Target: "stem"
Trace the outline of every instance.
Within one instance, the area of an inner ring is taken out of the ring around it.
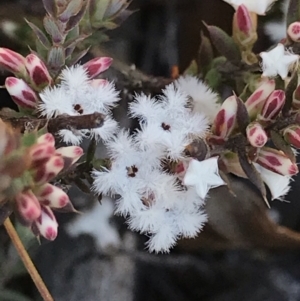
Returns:
[[[35,285],[38,290],[44,301],[54,301],[54,300],[51,295],[42,279],[33,263],[28,254],[13,225],[9,217],[4,221],[4,226],[14,245],[24,265],[31,277]]]

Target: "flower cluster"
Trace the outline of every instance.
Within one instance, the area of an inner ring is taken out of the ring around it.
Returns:
[[[187,156],[185,151],[187,146],[197,139],[204,138],[208,129],[208,120],[204,114],[199,113],[194,110],[196,103],[182,89],[176,88],[173,84],[166,87],[161,97],[154,99],[144,95],[136,96],[135,101],[130,104],[130,115],[140,120],[140,129],[131,137],[128,132],[122,131],[113,139],[107,143],[111,164],[99,171],[94,171],[94,188],[97,193],[119,195],[120,197],[117,201],[117,212],[128,217],[129,228],[150,235],[148,243],[150,251],[167,252],[175,243],[179,237],[195,237],[202,227],[207,218],[202,208],[209,189],[224,184],[218,173],[218,158],[214,157],[203,161],[199,161]],[[177,83],[177,85],[183,84],[183,80]],[[202,88],[200,82],[197,87]]]
[[[0,202],[3,203],[9,201],[14,208],[20,221],[31,228],[36,235],[40,235],[52,241],[57,235],[57,223],[54,215],[52,209],[74,210],[67,194],[61,189],[49,183],[58,173],[71,167],[83,154],[83,150],[79,147],[74,146],[55,149],[55,141],[53,136],[48,133],[37,138],[37,134],[25,134],[23,137],[1,121],[0,125],[1,145],[1,156],[0,163],[1,185],[0,192],[1,198]]]

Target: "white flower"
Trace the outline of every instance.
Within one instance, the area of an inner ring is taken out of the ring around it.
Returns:
[[[271,77],[275,76],[279,74],[283,80],[287,77],[289,70],[294,63],[298,61],[299,56],[286,51],[283,44],[279,43],[275,48],[268,52],[264,52],[260,53],[260,55],[262,59],[262,66],[263,72],[262,76],[266,76]]]
[[[253,163],[260,174],[262,179],[266,184],[269,188],[272,196],[272,200],[277,199],[278,199],[282,200],[287,193],[289,192],[290,188],[290,183],[292,179],[292,177],[280,175],[269,170],[256,163]]]
[[[212,91],[210,87],[196,77],[191,76],[183,76],[176,80],[174,84],[179,89],[180,89],[189,95],[193,100],[193,111],[199,113],[205,114],[211,123],[213,121],[219,110],[221,105],[218,103],[219,97],[216,93]]]
[[[259,15],[265,15],[265,14],[269,9],[274,2],[278,0],[223,0],[235,8],[236,8],[241,5],[245,5],[251,13],[252,12],[253,12]]]
[[[183,180],[184,185],[191,186],[195,188],[200,198],[204,199],[211,188],[217,187],[225,184],[219,175],[218,168],[218,157],[213,157],[203,161],[191,160],[190,162]]]
[[[118,124],[111,116],[111,109],[119,99],[118,94],[113,84],[104,80],[90,80],[84,67],[79,65],[69,68],[65,68],[60,75],[61,83],[53,88],[47,88],[40,93],[40,96],[42,101],[39,107],[40,114],[49,118],[56,117],[63,114],[74,116],[79,115],[92,114],[96,112],[106,115],[104,123],[101,128],[77,130],[76,132],[68,130],[61,130],[59,134],[64,142],[74,144],[79,144],[83,137],[90,137],[94,136],[97,140],[101,139],[104,141],[108,140],[118,129]]]

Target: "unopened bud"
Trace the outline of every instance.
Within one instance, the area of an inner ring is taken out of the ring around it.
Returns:
[[[36,195],[41,204],[48,206],[52,208],[62,208],[66,206],[66,205],[70,203],[70,200],[67,194],[61,189],[55,186],[48,183],[46,183],[35,192]]]
[[[12,98],[15,103],[19,106],[24,108],[35,109],[37,105],[38,101],[38,99],[36,93],[21,79],[20,79],[13,77],[7,77],[5,81],[5,85],[8,92]]]
[[[33,84],[40,90],[44,88],[52,83],[52,79],[47,69],[47,68],[41,59],[34,54],[31,54],[26,57],[25,65]]]
[[[37,139],[37,143],[40,144],[46,143],[49,144],[53,146],[55,145],[55,140],[54,136],[50,133],[45,133],[47,134],[44,134]]]
[[[95,77],[109,68],[112,63],[113,59],[109,57],[98,57],[89,61],[82,66],[86,68],[89,78],[91,79]]]
[[[256,159],[256,162],[265,168],[279,174],[284,175],[290,176],[294,175],[298,173],[298,169],[297,164],[292,162],[284,153],[278,150],[266,147],[264,147],[259,150],[258,155]]]
[[[213,128],[213,134],[220,137],[224,138],[229,136],[233,129],[235,125],[237,112],[237,107],[236,96],[229,96],[223,103],[220,109],[215,118]]]
[[[256,117],[261,111],[269,95],[274,91],[275,87],[275,80],[271,79],[273,80],[268,80],[263,82],[251,95],[247,100],[245,103],[245,105],[248,111],[249,115],[252,120],[256,118]]]
[[[278,115],[281,111],[284,105],[286,96],[285,97],[285,92],[282,90],[276,90],[271,93],[271,94],[266,101],[264,105],[261,113],[259,119],[267,121],[272,120],[278,116]]]
[[[40,216],[34,223],[40,235],[41,235],[47,239],[52,241],[53,240],[57,237],[57,232],[58,224],[54,215],[51,209],[47,206],[42,206],[41,209],[41,214]]]
[[[297,148],[300,148],[300,126],[298,125],[292,125],[284,129],[283,134],[285,140],[290,144]]]
[[[300,40],[300,22],[298,21],[290,24],[287,30],[287,34],[290,39],[295,42],[299,42]]]
[[[66,147],[62,147],[56,150],[56,155],[61,155],[64,161],[64,168],[66,169],[70,167],[72,165],[79,160],[79,159],[83,154],[83,150],[81,147],[75,146],[70,146]]]
[[[29,152],[32,160],[32,164],[33,166],[37,166],[43,163],[46,163],[55,153],[55,147],[50,143],[39,143],[32,146]]]
[[[252,146],[259,148],[264,146],[267,143],[268,139],[267,135],[264,129],[261,125],[261,124],[257,122],[254,122],[249,124],[246,130],[246,132],[248,140]]]
[[[26,73],[25,62],[25,58],[21,55],[9,49],[5,48],[0,48],[0,66],[16,75],[23,75],[23,77]]]
[[[30,223],[37,219],[41,214],[41,207],[39,202],[37,198],[30,189],[29,191],[22,192],[16,195],[15,199],[17,208],[18,211],[21,216],[21,218]]]

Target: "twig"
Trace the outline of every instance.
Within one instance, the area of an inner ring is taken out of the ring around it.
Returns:
[[[46,119],[47,118],[39,119],[40,118],[22,117],[18,118],[18,117],[5,116],[5,114],[0,114],[0,117],[3,121],[8,122],[15,128],[19,128],[23,132],[29,129],[38,129],[42,128],[46,126],[49,133],[55,133],[63,129],[73,129],[77,130],[97,128],[102,126],[105,120],[105,116],[103,114],[95,112],[97,113],[76,116],[62,115],[56,118]]]
[[[20,257],[37,288],[42,297],[44,301],[54,301],[54,300],[51,295],[42,279],[33,263],[28,254],[15,229],[8,216],[4,223],[4,226],[14,245]]]

